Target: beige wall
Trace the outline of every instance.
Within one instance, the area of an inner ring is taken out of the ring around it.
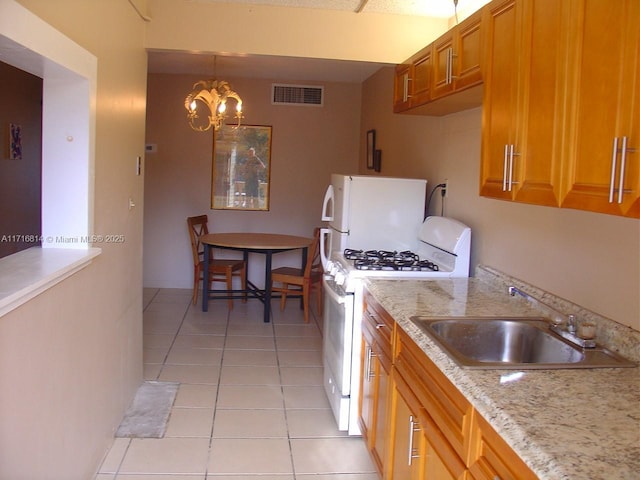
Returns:
[[[146,70],[146,55],[143,48],[144,24],[126,1],[21,0],[20,3],[96,56],[98,60],[98,87],[95,102],[96,118],[94,231],[100,234],[123,234],[127,240],[121,244],[99,244],[104,251],[92,264],[0,319],[0,479],[90,479],[113,440],[113,434],[142,379],[142,261],[143,178],[133,175],[135,156],[143,155]],[[132,211],[127,208],[129,196],[138,204]],[[33,30],[31,38],[37,38],[40,32]]]
[[[191,51],[198,52],[230,52],[244,54],[258,54],[368,61],[386,63],[401,63],[450,28],[448,19],[436,19],[416,16],[388,15],[324,10],[294,7],[278,7],[259,5],[233,4],[167,0],[148,0],[147,14],[153,19],[148,25],[146,41],[147,48]]]
[[[382,152],[382,175],[424,176],[430,182],[429,190],[447,178],[449,182],[449,195],[445,202],[444,214],[459,219],[472,227],[472,263],[491,266],[632,328],[640,331],[640,226],[638,220],[575,210],[544,207],[487,199],[479,196],[479,179],[481,124],[481,108],[442,117],[423,117],[408,115],[394,115],[391,110],[392,68],[385,68],[366,81],[363,87],[363,101],[361,136],[370,128],[377,129],[377,143]],[[440,214],[441,204],[437,194],[430,209],[431,214]],[[361,153],[360,168],[363,173],[364,160]]]
[[[210,210],[213,132],[194,132],[188,125],[182,100],[199,78],[190,76],[151,74],[148,81],[147,142],[157,144],[157,152],[146,156],[144,239],[144,285],[148,287],[168,287],[191,288],[193,272],[186,217],[208,213],[211,231],[244,231],[285,233],[310,237],[315,226],[320,224],[321,206],[325,189],[332,173],[356,173],[358,160],[361,89],[359,84],[337,83],[324,84],[324,107],[272,105],[270,101],[271,81],[251,79],[226,79],[242,98],[246,125],[272,125],[270,211]],[[263,257],[256,255],[251,258],[250,278],[259,285],[263,284]],[[299,254],[278,254],[273,264],[299,262]]]

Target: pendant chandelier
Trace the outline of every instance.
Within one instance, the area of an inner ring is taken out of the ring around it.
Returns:
[[[236,104],[234,117],[236,121],[234,128],[238,128],[243,117],[242,110],[242,101],[239,95],[231,89],[227,82],[215,79],[216,63],[216,59],[214,56],[214,79],[206,80],[202,80],[194,84],[192,92],[188,94],[185,100],[185,106],[190,127],[194,130],[201,132],[208,131],[212,126],[215,131],[219,130],[225,123],[227,115],[227,101],[232,98]],[[207,121],[197,120],[206,116]]]

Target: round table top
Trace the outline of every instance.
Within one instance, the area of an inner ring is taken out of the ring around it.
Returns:
[[[206,244],[217,247],[223,247],[254,250],[284,250],[302,248],[308,247],[314,240],[311,238],[280,234],[264,233],[239,232],[237,233],[211,233],[200,236],[200,242]]]

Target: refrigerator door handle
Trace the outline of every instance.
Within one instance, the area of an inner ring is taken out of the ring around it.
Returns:
[[[320,256],[322,265],[324,270],[326,271],[328,258],[327,255],[327,246],[326,248],[327,243],[324,239],[329,239],[328,243],[329,247],[328,251],[330,252],[330,246],[331,248],[330,239],[330,233],[331,233],[329,228],[320,228]]]
[[[322,211],[322,221],[333,221],[334,217],[334,211],[333,213],[334,205],[334,192],[333,185],[329,185],[326,191],[323,202]]]

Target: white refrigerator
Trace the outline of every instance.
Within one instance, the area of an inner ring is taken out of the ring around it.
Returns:
[[[419,230],[424,219],[427,180],[421,179],[414,179],[372,176],[357,176],[333,174],[324,198],[322,210],[322,220],[329,222],[321,237],[321,251],[323,255],[323,261],[326,265],[325,253],[342,252],[346,248],[368,250],[372,249],[398,251],[410,250],[415,251],[417,247]]]

